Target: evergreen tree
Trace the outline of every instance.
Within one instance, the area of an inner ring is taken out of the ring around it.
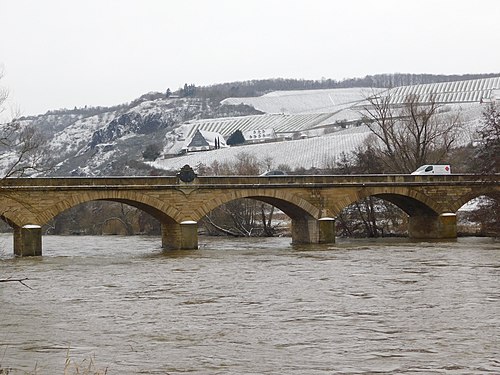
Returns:
[[[242,144],[245,142],[245,139],[241,131],[242,130],[236,130],[234,133],[229,136],[226,143],[231,146],[235,145]]]
[[[143,157],[146,161],[153,161],[157,159],[160,155],[161,153],[161,149],[159,145],[155,144],[149,144],[142,153]]]
[[[196,86],[193,84],[187,85],[189,84],[185,83],[183,88],[179,90],[180,92],[180,96],[187,97],[194,97],[196,93]]]

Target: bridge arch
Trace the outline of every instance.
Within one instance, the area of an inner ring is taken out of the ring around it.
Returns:
[[[255,189],[243,189],[224,193],[208,201],[199,208],[196,213],[196,221],[198,221],[207,215],[213,210],[222,205],[238,199],[242,199],[246,198],[260,201],[271,205],[278,208],[291,218],[291,234],[293,243],[313,243],[330,242],[334,241],[334,220],[321,222],[322,210],[306,200],[287,190]]]
[[[427,196],[417,191],[410,188],[400,187],[368,187],[358,191],[341,200],[333,202],[332,212],[336,216],[343,210],[352,204],[367,197],[372,196],[388,201],[398,207],[410,216],[438,216],[442,210],[441,206],[436,202]]]
[[[19,227],[25,224],[29,224],[29,220],[28,217],[32,214],[29,210],[29,205],[22,202],[22,201],[9,196],[3,195],[0,200],[0,218],[5,222],[12,228]],[[8,207],[14,207],[17,209],[8,209]]]
[[[240,190],[228,192],[218,195],[216,199],[212,199],[203,204],[194,214],[194,220],[198,221],[215,209],[220,206],[235,200],[245,198],[258,200],[276,207],[282,211],[292,219],[318,219],[322,216],[320,208],[316,207],[304,199],[292,193],[282,190],[275,191],[271,190],[267,191],[248,189],[250,190]]]
[[[56,216],[65,211],[80,204],[95,201],[109,201],[123,203],[137,208],[151,215],[162,223],[170,223],[172,224],[177,222],[176,218],[180,215],[176,208],[160,200],[138,192],[130,191],[98,191],[94,192],[87,192],[84,194],[75,193],[37,214],[32,222],[42,225],[47,223]]]
[[[452,204],[452,206],[456,213],[459,209],[470,201],[481,196],[486,196],[496,200],[500,202],[500,187],[496,186],[491,186],[487,187],[480,187],[476,189],[473,189],[469,192],[463,195]]]

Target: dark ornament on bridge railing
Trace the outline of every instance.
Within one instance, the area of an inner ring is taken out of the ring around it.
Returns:
[[[186,183],[194,181],[194,180],[196,177],[197,176],[193,169],[188,165],[184,165],[181,169],[179,173],[177,175],[182,182],[186,182]]]

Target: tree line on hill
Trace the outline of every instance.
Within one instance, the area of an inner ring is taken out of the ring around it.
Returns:
[[[152,92],[144,94],[131,102],[108,107],[100,106],[87,106],[70,109],[65,108],[47,111],[45,115],[79,115],[87,117],[114,111],[125,111],[144,101],[165,98],[196,98],[210,100],[213,106],[230,97],[247,97],[260,96],[273,91],[328,89],[364,87],[387,88],[400,86],[476,79],[498,77],[500,73],[450,75],[397,73],[385,74],[368,75],[360,78],[348,78],[340,80],[323,78],[319,80],[313,80],[286,78],[259,79],[216,84],[205,86],[197,86],[193,83],[187,84],[173,91],[169,88],[164,92]],[[37,116],[27,116],[19,119],[31,119]]]
[[[387,88],[410,85],[468,80],[484,78],[490,78],[500,76],[500,73],[476,74],[452,75],[418,74],[395,73],[393,74],[382,74],[370,75],[360,78],[347,78],[342,80],[326,79],[316,80],[294,79],[283,78],[252,80],[217,84],[207,86],[197,87],[194,96],[203,97],[207,97],[219,101],[229,97],[248,97],[259,96],[274,91],[328,89],[363,87]]]

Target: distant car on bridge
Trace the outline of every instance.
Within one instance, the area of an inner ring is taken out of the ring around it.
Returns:
[[[410,174],[414,175],[444,175],[451,174],[451,169],[450,165],[424,165],[420,167],[415,171]]]
[[[278,176],[287,175],[287,173],[283,171],[277,170],[270,170],[261,174],[260,176]]]

